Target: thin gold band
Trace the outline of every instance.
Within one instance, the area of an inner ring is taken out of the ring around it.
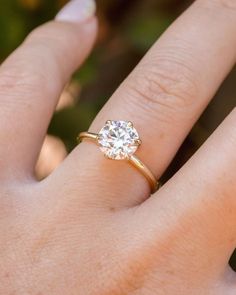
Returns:
[[[151,188],[151,192],[154,193],[159,187],[159,182],[158,182],[153,174],[148,168],[137,156],[133,155],[128,159],[128,162],[132,164],[147,180],[149,183]],[[78,143],[84,140],[85,139],[89,139],[93,141],[97,144],[98,134],[89,132],[81,132],[77,138]]]

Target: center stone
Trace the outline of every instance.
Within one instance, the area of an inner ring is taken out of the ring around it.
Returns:
[[[131,122],[123,121],[115,121],[109,120],[101,130],[98,134],[98,142],[102,151],[106,157],[117,160],[127,159],[133,154],[134,154],[138,147],[140,143],[139,136],[136,130],[133,126]]]

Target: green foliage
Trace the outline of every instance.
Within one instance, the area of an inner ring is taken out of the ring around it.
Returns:
[[[130,20],[126,30],[124,27],[125,36],[127,36],[132,46],[144,52],[150,47],[163,32],[168,26],[171,22],[173,18],[160,14],[156,14],[152,15],[145,15],[133,20]]]

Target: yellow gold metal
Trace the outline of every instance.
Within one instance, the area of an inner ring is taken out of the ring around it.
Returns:
[[[151,192],[153,193],[158,190],[159,184],[152,172],[148,169],[146,165],[142,162],[141,161],[137,156],[133,155],[129,158],[129,162],[145,176],[149,183],[151,188]]]
[[[153,174],[149,169],[136,155],[132,155],[127,159],[129,163],[139,171],[147,180],[150,186],[151,190],[152,193],[156,192],[160,186],[159,182],[158,182]],[[98,134],[89,132],[81,132],[77,138],[78,143],[82,142],[85,139],[89,139],[98,144]],[[139,146],[141,144],[141,140],[137,140]],[[109,158],[107,157],[105,156],[105,158]]]
[[[103,155],[106,159],[111,160],[111,158],[107,155],[105,154]]]
[[[129,127],[133,127],[133,123],[130,121],[129,120],[128,125]]]
[[[136,139],[138,140],[135,140],[135,144],[138,146],[142,145],[140,144],[142,143],[140,139]]]
[[[77,142],[79,143],[84,139],[89,139],[96,140],[96,142],[98,138],[98,134],[93,133],[89,132],[81,132],[77,138]]]

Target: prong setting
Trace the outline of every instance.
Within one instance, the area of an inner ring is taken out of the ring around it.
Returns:
[[[139,138],[135,140],[135,144],[138,146],[140,146],[142,142],[141,139],[140,140]]]
[[[128,121],[127,126],[131,128],[133,128],[133,123],[130,121]]]
[[[106,158],[118,160],[129,160],[131,156],[135,153],[138,147],[141,143],[137,130],[134,127],[132,121],[121,121],[107,120],[104,126],[98,134],[97,141],[100,147]]]
[[[111,160],[111,159],[108,155],[104,153],[105,154],[103,154],[105,158]]]

